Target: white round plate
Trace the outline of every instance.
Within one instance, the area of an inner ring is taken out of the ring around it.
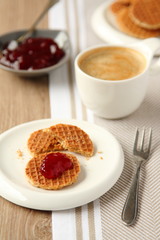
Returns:
[[[137,42],[142,41],[141,39],[135,38],[128,35],[120,31],[116,25],[116,23],[114,17],[111,12],[110,13],[109,7],[113,1],[114,0],[108,0],[110,1],[106,1],[97,8],[94,12],[91,19],[91,24],[93,29],[97,36],[101,38],[104,41],[111,44],[131,44]],[[160,53],[160,50],[158,50],[158,52],[154,55],[158,54],[159,51]]]
[[[124,158],[122,149],[120,145],[113,135],[104,129],[96,125],[87,122],[74,120],[61,120],[43,119],[22,124],[8,130],[0,135],[0,154],[1,158],[0,165],[0,193],[2,197],[18,205],[30,208],[42,210],[62,210],[77,207],[92,201],[98,198],[110,189],[116,182],[120,176],[124,165]],[[32,132],[42,128],[45,128],[58,123],[63,123],[75,125],[79,127],[88,133],[94,144],[95,150],[93,157],[87,159],[86,157],[73,153],[79,160],[81,167],[81,171],[78,178],[78,181],[70,186],[64,188],[60,190],[44,190],[33,186],[29,184],[25,176],[25,166],[31,157],[27,149],[27,140]],[[23,156],[19,157],[17,152],[19,149],[23,154]]]

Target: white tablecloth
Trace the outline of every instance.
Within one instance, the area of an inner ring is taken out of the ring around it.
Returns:
[[[103,239],[116,240],[156,240],[160,239],[160,159],[160,81],[160,75],[150,76],[150,83],[146,97],[140,108],[134,113],[128,117],[120,120],[108,120],[97,117],[90,111],[85,108],[81,102],[76,87],[74,75],[74,59],[78,52],[89,46],[97,44],[102,42],[93,32],[90,25],[91,14],[102,1],[94,0],[62,0],[51,9],[49,13],[49,27],[55,29],[63,29],[67,30],[71,40],[72,52],[70,61],[61,68],[50,74],[50,94],[51,114],[52,118],[69,119],[74,118],[80,120],[84,120],[95,123],[109,130],[119,141],[124,151],[125,157],[125,164],[123,172],[120,178],[113,188],[111,189],[100,198],[84,206],[69,210],[53,212],[52,216],[53,236],[53,240],[82,240],[99,240]],[[132,151],[135,132],[135,128],[143,126],[152,127],[153,131],[153,135],[152,154],[151,158],[141,171],[141,178],[139,202],[140,206],[138,220],[134,226],[127,227],[121,220],[121,213],[129,188],[134,171],[134,164],[132,156]]]

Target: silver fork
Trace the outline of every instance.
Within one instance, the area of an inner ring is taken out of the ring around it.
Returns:
[[[135,156],[136,167],[136,171],[132,181],[132,183],[127,197],[123,208],[121,217],[124,222],[128,225],[132,225],[135,223],[138,211],[138,197],[139,183],[140,171],[142,163],[146,162],[146,161],[149,157],[151,148],[152,132],[151,128],[150,127],[148,137],[149,139],[147,144],[144,142],[146,142],[145,137],[146,139],[146,131],[144,128],[142,131],[140,145],[139,147],[140,130],[138,128],[136,132],[134,147],[133,150],[134,158]]]

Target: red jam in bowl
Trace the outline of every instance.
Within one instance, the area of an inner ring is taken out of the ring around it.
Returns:
[[[67,155],[60,153],[49,153],[44,159],[41,165],[40,170],[41,174],[46,178],[51,179],[55,179],[61,176],[65,171],[73,168],[73,164],[71,160],[67,157]]]
[[[65,54],[65,52],[60,48],[58,46],[52,39],[48,38],[28,38],[22,43],[14,49],[9,48],[9,45],[3,49],[3,56],[0,61],[0,63],[9,67],[20,70],[33,70],[45,68],[57,64],[60,60]]]

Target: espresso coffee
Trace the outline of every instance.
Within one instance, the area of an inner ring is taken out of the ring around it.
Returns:
[[[146,60],[144,56],[139,52],[133,49],[124,47],[100,47],[102,48],[93,49],[87,52],[81,56],[78,62],[78,64],[81,70],[87,74],[96,78],[106,80],[122,80],[134,77],[134,76],[138,75],[143,72],[146,66]]]

